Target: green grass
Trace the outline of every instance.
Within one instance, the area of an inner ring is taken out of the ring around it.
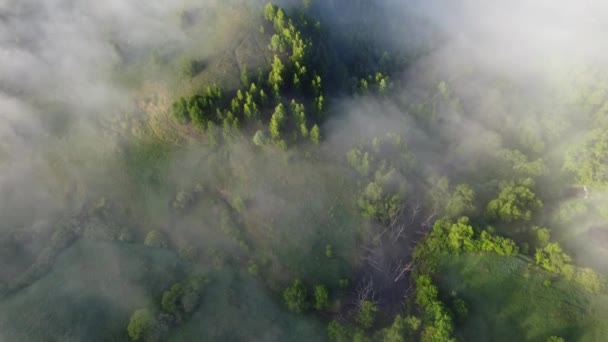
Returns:
[[[445,301],[449,303],[451,297],[455,296],[464,299],[468,307],[468,318],[457,327],[457,335],[465,341],[545,341],[550,336],[554,335],[563,337],[568,341],[603,341],[608,334],[608,295],[592,295],[571,282],[556,278],[551,274],[532,266],[520,258],[499,256],[494,254],[454,256],[442,261],[438,274],[438,282]],[[546,281],[551,281],[550,286]]]
[[[216,273],[208,275],[211,282],[207,287],[199,309],[185,324],[174,330],[168,341],[301,341],[322,341],[325,336],[325,326],[302,315],[297,315],[287,312],[279,298],[270,297],[258,280],[247,274],[241,274],[229,269],[225,269]]]
[[[127,340],[126,327],[132,311],[148,304],[172,283],[181,277],[178,260],[174,254],[166,250],[154,249],[136,245],[100,242],[81,240],[62,253],[57,260],[50,273],[27,288],[3,300],[0,304],[0,341],[118,341]]]

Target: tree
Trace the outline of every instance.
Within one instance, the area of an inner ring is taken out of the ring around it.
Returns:
[[[155,319],[152,313],[147,309],[140,309],[135,311],[131,317],[127,330],[129,335],[133,341],[139,341],[146,338],[153,330],[155,325]]]
[[[602,282],[600,278],[596,272],[589,268],[581,268],[577,270],[574,280],[583,287],[593,293],[599,293],[602,286]]]
[[[306,9],[309,9],[312,5],[313,4],[313,0],[302,0],[303,7]]]
[[[475,244],[473,238],[473,228],[467,224],[469,220],[464,220],[460,219],[456,224],[453,224],[449,230],[447,237],[448,244],[452,252],[459,254],[464,251],[465,252],[470,252],[475,250]]]
[[[242,85],[245,87],[249,87],[249,76],[246,65],[243,65],[242,69],[241,70],[241,77],[240,75]]]
[[[259,147],[261,147],[267,144],[268,143],[268,139],[263,131],[259,130],[254,134],[254,135],[252,140],[255,145]]]
[[[319,285],[315,287],[315,309],[320,311],[325,309],[328,307],[329,303],[329,295],[328,291],[326,287],[322,285]]]
[[[367,177],[370,172],[370,156],[368,152],[362,152],[361,150],[354,148],[347,153],[347,159],[351,167],[352,167],[362,176]]]
[[[460,322],[464,322],[466,319],[468,315],[468,309],[464,300],[460,298],[454,298],[451,305],[452,309],[452,311],[455,315],[456,319]]]
[[[457,185],[454,191],[451,195],[446,205],[445,210],[445,216],[449,218],[457,218],[464,215],[469,215],[475,211],[474,198],[475,200],[475,192],[467,184],[461,184]]]
[[[194,77],[198,72],[199,70],[199,65],[200,63],[194,59],[190,58],[186,58],[181,61],[180,66],[180,72],[183,77],[190,78]]]
[[[438,295],[438,290],[436,286],[432,282],[431,278],[426,275],[421,275],[415,280],[416,286],[416,304],[417,304],[424,308],[430,306],[436,299]]]
[[[276,14],[273,21],[275,30],[278,32],[283,32],[283,30],[285,26],[285,15],[282,9],[278,8],[276,11]]]
[[[598,128],[589,132],[582,142],[569,149],[566,154],[564,165],[565,168],[575,173],[577,181],[582,184],[604,188],[608,187],[608,129],[604,128]]]
[[[308,130],[306,126],[306,114],[304,105],[296,102],[295,100],[292,100],[290,104],[290,110],[292,115],[295,119],[296,125],[300,128],[300,132],[303,137],[308,136]]]
[[[161,248],[165,248],[168,246],[168,242],[165,235],[160,231],[156,230],[151,230],[146,236],[144,242],[145,245],[150,247]]]
[[[308,308],[307,295],[306,289],[304,285],[300,279],[296,279],[292,285],[285,289],[283,296],[285,302],[290,310],[297,313],[300,313],[304,311]]]
[[[180,97],[173,103],[172,108],[173,115],[179,123],[184,124],[188,123],[189,122],[191,118],[188,109],[187,101],[184,97]]]
[[[549,242],[551,237],[550,238],[550,233],[548,229],[535,226],[532,229],[536,236],[536,245],[541,248],[546,246]]]
[[[277,141],[281,139],[281,130],[286,120],[285,109],[283,104],[279,104],[276,108],[271,118],[269,129],[273,140]]]
[[[556,336],[552,336],[547,339],[547,342],[565,342],[564,338]]]
[[[498,153],[499,161],[499,173],[504,178],[519,179],[524,178],[533,178],[541,176],[546,172],[544,162],[540,159],[533,161],[529,161],[527,156],[518,150],[501,149]]]
[[[571,257],[564,252],[558,243],[549,243],[543,248],[536,249],[535,258],[537,264],[549,271],[555,273],[563,274],[566,278],[571,279],[574,272],[573,266],[571,264]]]
[[[318,126],[318,125],[315,124],[310,131],[310,138],[313,143],[317,144],[319,143],[321,138],[320,135],[320,130]]]
[[[184,292],[184,287],[179,283],[177,283],[172,286],[170,290],[164,292],[161,302],[161,308],[165,311],[174,315],[177,311],[178,305]]]
[[[275,5],[271,3],[267,3],[267,4],[265,7],[264,16],[266,20],[270,21],[274,21],[276,15],[276,11],[277,9]]]
[[[421,323],[420,319],[416,317],[411,316],[403,317],[401,315],[397,315],[390,326],[386,328],[382,331],[383,342],[405,342],[413,340],[414,334],[420,327]]]
[[[200,296],[198,292],[192,289],[188,289],[184,294],[181,299],[182,308],[185,313],[189,314],[193,312],[199,304]]]
[[[378,313],[378,308],[371,300],[366,300],[362,302],[359,308],[359,311],[356,317],[355,321],[365,329],[371,328],[374,323],[376,316],[377,311]]]
[[[488,214],[491,218],[500,219],[506,222],[521,221],[527,221],[531,219],[533,210],[539,209],[543,207],[543,203],[539,200],[531,189],[534,184],[533,180],[529,178],[518,183],[510,182],[504,184],[497,199],[490,201],[487,207]]]
[[[285,67],[282,62],[280,58],[275,54],[269,75],[268,81],[272,88],[277,98],[280,96],[280,92],[281,88],[284,83],[284,77]]]
[[[352,341],[352,332],[348,328],[334,320],[329,323],[327,328],[328,336],[330,342],[348,342]]]
[[[321,95],[320,95],[314,99],[314,108],[317,113],[322,113],[324,109],[324,97]]]

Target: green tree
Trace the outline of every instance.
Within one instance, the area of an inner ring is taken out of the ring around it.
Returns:
[[[565,339],[561,337],[556,336],[552,336],[547,339],[547,342],[565,342]]]
[[[315,124],[310,131],[310,138],[313,143],[318,144],[319,144],[321,138],[320,134],[320,130],[318,126],[318,125]]]
[[[451,225],[447,237],[448,244],[452,252],[456,254],[460,254],[462,252],[471,252],[476,249],[475,242],[473,239],[473,228],[468,224],[468,220],[461,219],[455,224]]]
[[[329,293],[326,287],[322,285],[319,285],[315,287],[315,309],[320,311],[325,309],[328,307],[329,303]]]
[[[146,309],[140,309],[135,311],[131,317],[127,330],[128,330],[128,334],[133,341],[139,341],[145,339],[153,330],[155,326],[156,322],[154,317],[150,310]]]
[[[586,185],[604,188],[608,187],[608,129],[604,128],[597,128],[588,133],[584,138],[582,142],[574,146],[567,151],[564,166],[568,170],[572,171],[576,176],[578,182]]]
[[[327,331],[328,333],[328,337],[330,342],[352,342],[352,333],[349,328],[341,324],[336,321],[331,321],[328,325]]]
[[[178,306],[182,296],[184,293],[184,287],[179,283],[177,283],[172,286],[170,290],[164,292],[161,301],[161,308],[165,311],[169,313],[174,314],[177,312]]]
[[[437,300],[438,293],[438,289],[433,283],[430,277],[426,275],[422,275],[417,277],[415,282],[416,284],[416,303],[420,306],[424,308],[429,306]]]
[[[549,243],[543,248],[536,249],[535,258],[537,264],[549,271],[555,273],[563,274],[566,278],[571,279],[575,270],[571,264],[571,257],[564,252],[558,243]]]
[[[414,340],[415,332],[420,328],[421,322],[418,318],[411,316],[404,317],[400,315],[397,315],[390,326],[384,329],[381,334],[383,342],[405,342]]]
[[[372,301],[366,300],[360,304],[359,311],[355,319],[358,324],[365,329],[371,328],[374,323],[378,309],[378,308]]]
[[[279,104],[275,109],[270,122],[269,129],[271,136],[273,140],[277,141],[281,139],[281,130],[285,123],[286,119],[285,109],[283,104]]]
[[[599,293],[602,287],[602,281],[596,272],[589,268],[581,268],[577,270],[575,275],[574,280],[583,287],[593,293]]]
[[[240,76],[242,85],[245,87],[249,87],[250,86],[249,82],[249,76],[246,65],[243,65],[242,69],[241,70],[241,74]]]
[[[173,115],[179,123],[184,124],[188,123],[191,120],[189,112],[186,98],[182,97],[180,97],[173,103],[172,108]]]
[[[165,248],[168,246],[168,242],[166,236],[161,231],[155,230],[151,230],[146,236],[144,242],[145,245],[150,247],[161,248]]]
[[[275,54],[269,75],[268,81],[272,88],[277,99],[280,95],[280,90],[284,83],[284,79],[285,67],[282,62],[280,58]]]
[[[270,3],[266,3],[268,4],[265,6],[264,16],[266,20],[270,21],[274,21],[276,14],[277,8],[274,4]]]
[[[542,176],[547,171],[544,162],[540,159],[533,161],[529,161],[527,156],[518,150],[503,149],[503,150],[498,151],[499,162],[498,164],[500,176],[504,178],[517,179],[534,178]]]
[[[268,143],[268,139],[263,131],[259,130],[254,134],[254,135],[252,140],[255,145],[259,147],[261,147],[267,144]]]
[[[549,231],[547,228],[543,228],[535,226],[532,229],[536,236],[536,245],[541,248],[546,246],[550,241],[551,236]]]
[[[527,221],[531,219],[533,210],[539,209],[543,207],[543,203],[539,200],[531,189],[534,184],[533,180],[529,178],[517,183],[512,182],[504,183],[497,199],[490,201],[487,207],[488,214],[491,218],[500,219],[506,222],[521,221]]]
[[[292,285],[285,289],[283,293],[283,297],[285,302],[290,310],[297,313],[300,313],[304,311],[308,308],[307,295],[306,289],[304,285],[300,279],[296,279]]]
[[[472,214],[475,210],[474,199],[475,201],[475,192],[467,184],[461,184],[457,185],[454,191],[451,195],[446,205],[445,210],[445,216],[449,218],[457,218],[461,216],[466,215]]]
[[[199,62],[194,59],[190,58],[185,58],[181,61],[180,66],[180,72],[183,77],[190,78],[195,77],[199,70]]]

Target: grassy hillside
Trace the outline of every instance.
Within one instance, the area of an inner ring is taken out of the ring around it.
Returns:
[[[176,329],[168,341],[322,341],[326,333],[323,325],[318,322],[302,316],[287,312],[285,308],[268,295],[258,280],[247,274],[242,274],[227,268],[209,275],[211,281],[207,287],[199,309],[184,325]]]
[[[62,253],[53,267],[52,271],[29,287],[0,302],[0,341],[93,341],[128,340],[126,333],[126,325],[132,311],[147,304],[173,282],[181,273],[179,261],[174,254],[166,250],[154,249],[136,245],[100,242],[81,240]]]
[[[539,269],[516,257],[504,257],[493,254],[467,255],[451,257],[442,261],[438,277],[441,293],[449,304],[454,296],[463,299],[468,307],[468,316],[457,328],[458,335],[465,341],[544,341],[551,336],[561,336],[567,341],[601,341],[608,333],[608,313],[604,309],[608,303],[608,296],[591,294],[572,283],[555,277],[551,274]]]

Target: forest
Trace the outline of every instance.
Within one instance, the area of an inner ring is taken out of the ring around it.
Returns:
[[[0,341],[326,341],[330,342],[605,341],[608,331],[608,59],[603,45],[608,28],[608,5],[597,3],[459,0],[278,0],[273,2],[236,0],[112,1],[94,4],[79,0],[5,0],[0,7]]]

